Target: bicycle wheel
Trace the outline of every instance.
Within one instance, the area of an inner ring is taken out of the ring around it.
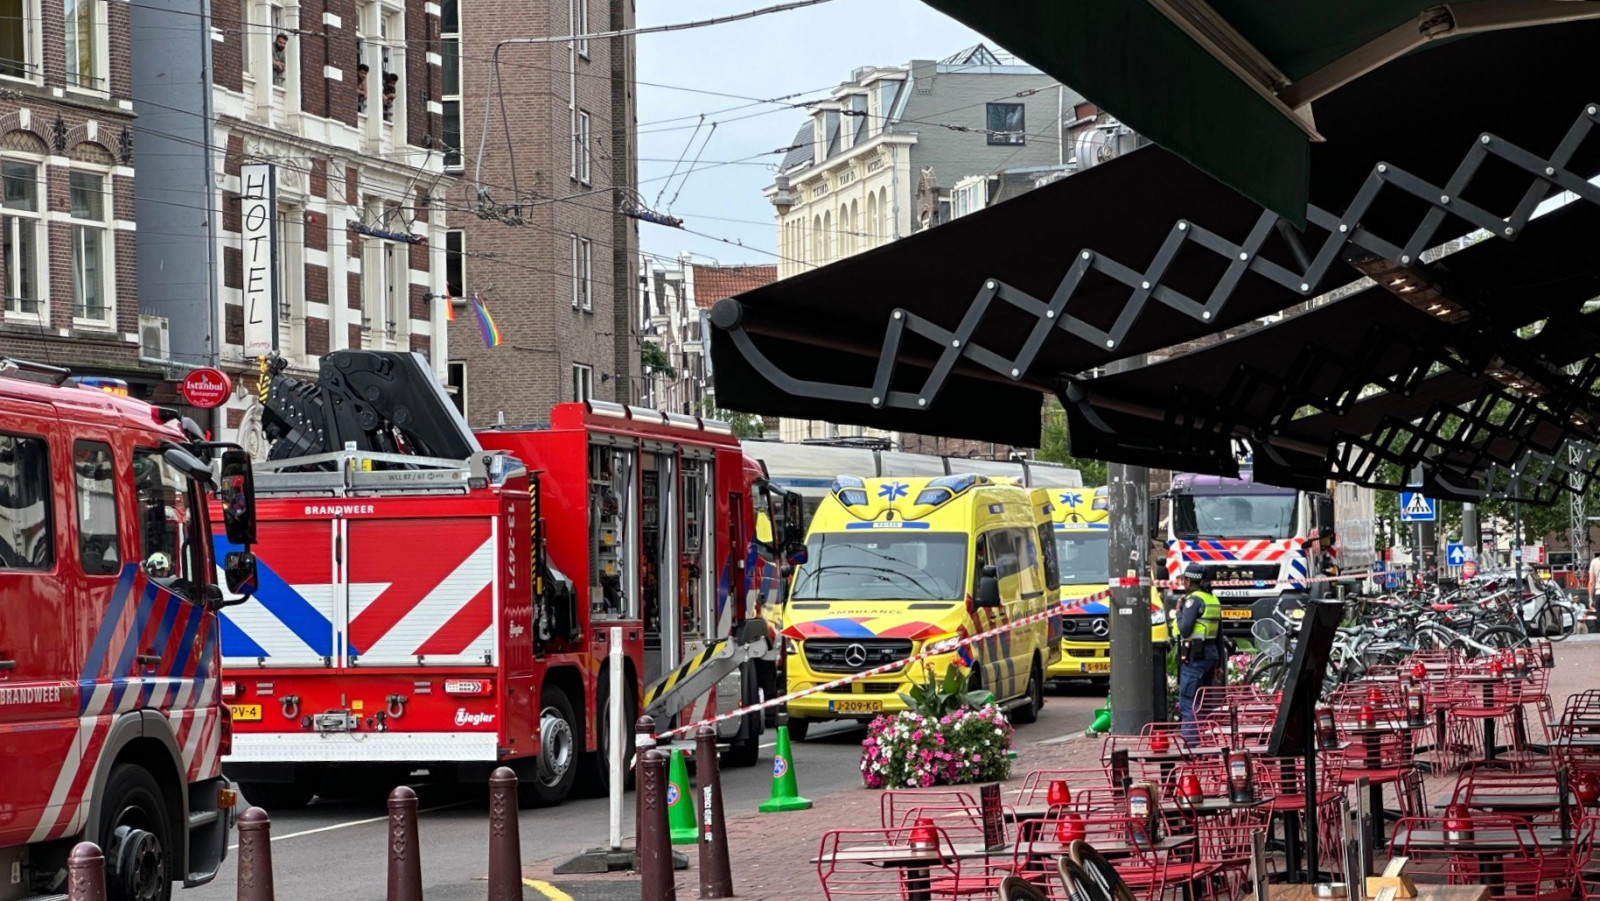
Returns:
[[[1246,684],[1253,686],[1259,691],[1270,694],[1280,690],[1287,675],[1287,667],[1283,660],[1276,658],[1258,658],[1247,671],[1245,677]]]
[[[1538,619],[1541,636],[1555,642],[1562,641],[1574,632],[1579,614],[1578,609],[1569,606],[1548,602],[1540,610]],[[1571,618],[1570,625],[1567,618],[1569,614]]]
[[[1509,650],[1528,645],[1530,640],[1522,631],[1510,626],[1496,626],[1486,630],[1475,639],[1477,643],[1494,649]]]

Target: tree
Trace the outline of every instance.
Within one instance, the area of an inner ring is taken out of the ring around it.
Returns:
[[[764,435],[765,423],[762,417],[752,414],[721,409],[716,406],[713,397],[704,397],[700,402],[701,416],[726,422],[736,437],[742,439],[759,439]]]
[[[677,379],[677,370],[672,364],[669,356],[660,346],[649,340],[641,341],[640,354],[641,363],[647,375],[660,375],[671,381]]]
[[[1037,453],[1037,459],[1047,462],[1057,463],[1080,471],[1085,485],[1101,486],[1106,484],[1106,462],[1071,455],[1066,415],[1058,400],[1052,397],[1047,399],[1041,425],[1041,443]]]

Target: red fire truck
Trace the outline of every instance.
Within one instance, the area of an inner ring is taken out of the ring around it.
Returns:
[[[325,357],[316,383],[273,375],[262,420],[272,451],[254,470],[259,504],[260,587],[252,599],[224,613],[224,694],[232,708],[237,736],[225,767],[253,804],[292,806],[361,778],[409,782],[420,769],[433,779],[481,780],[503,763],[518,770],[524,805],[559,803],[580,780],[589,792],[606,789],[608,674],[609,628],[621,627],[626,660],[623,708],[628,728],[642,705],[663,720],[728,709],[774,688],[775,643],[761,616],[761,603],[781,585],[770,548],[783,545],[798,498],[775,494],[726,426],[601,402],[557,405],[547,426],[471,432],[416,355],[344,350]],[[762,722],[753,715],[730,723],[724,736],[734,762],[754,762]],[[771,522],[773,534],[757,537],[757,520]]]
[[[235,592],[248,589],[252,577],[249,457],[236,448],[222,452],[220,481],[207,461],[219,455],[196,425],[175,412],[73,383],[66,370],[0,358],[0,760],[0,888],[3,901],[64,894],[66,855],[79,840],[94,841],[106,852],[109,896],[117,901],[165,901],[175,880],[193,886],[211,880],[225,856],[234,794],[220,773],[220,759],[230,748],[229,717],[218,696],[219,566]],[[219,490],[235,552],[212,563],[206,493]]]

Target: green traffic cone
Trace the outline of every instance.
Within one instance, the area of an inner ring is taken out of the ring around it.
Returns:
[[[699,829],[695,814],[693,797],[689,790],[686,763],[682,750],[673,749],[670,756],[669,777],[666,793],[668,821],[672,845],[695,844],[699,842]]]
[[[1096,716],[1093,722],[1089,728],[1089,732],[1098,734],[1107,732],[1110,727],[1110,711],[1109,706],[1102,708],[1097,708],[1095,711]]]
[[[771,797],[759,807],[760,812],[782,812],[808,809],[813,806],[811,801],[798,795],[797,779],[794,771],[788,727],[784,721],[778,725],[774,759]]]

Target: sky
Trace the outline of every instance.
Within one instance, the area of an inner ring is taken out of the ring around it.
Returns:
[[[637,37],[640,194],[651,208],[683,218],[686,228],[730,243],[641,222],[641,248],[670,258],[688,250],[699,262],[775,264],[774,210],[761,191],[771,183],[780,155],[767,152],[788,146],[808,114],[782,104],[752,102],[785,97],[785,104],[821,99],[860,66],[902,64],[914,59],[942,59],[984,40],[982,36],[917,0],[834,0],[819,5],[728,24]],[[637,22],[640,27],[713,18],[774,5],[776,0],[637,0]],[[698,170],[682,176],[699,153]]]

